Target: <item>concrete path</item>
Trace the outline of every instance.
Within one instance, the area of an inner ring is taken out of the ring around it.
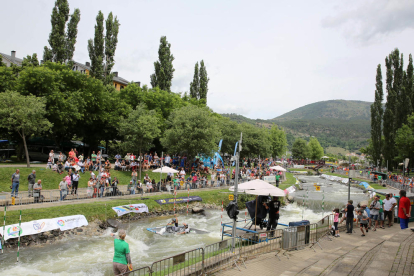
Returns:
[[[390,228],[380,229],[368,233],[363,238],[359,229],[354,229],[355,233],[351,234],[341,233],[341,237],[333,238],[331,242],[327,238],[323,238],[320,243],[323,249],[315,245],[316,253],[308,247],[302,250],[286,252],[287,256],[279,254],[281,260],[275,257],[275,253],[271,253],[259,256],[246,262],[247,269],[240,265],[241,272],[235,268],[231,268],[219,272],[213,275],[227,276],[276,275],[286,276],[301,275],[305,276],[316,275],[336,275],[340,276],[351,275],[378,276],[389,276],[414,275],[414,232],[409,229],[400,230],[400,226],[396,224]],[[410,227],[414,227],[414,223],[410,223]]]

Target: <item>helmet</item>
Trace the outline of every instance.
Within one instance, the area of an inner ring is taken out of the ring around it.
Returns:
[[[171,220],[175,222],[176,220],[176,218],[174,218]]]

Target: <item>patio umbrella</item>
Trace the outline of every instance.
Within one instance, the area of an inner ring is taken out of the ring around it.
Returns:
[[[154,173],[176,173],[180,172],[176,170],[166,166],[153,170]]]
[[[286,172],[286,169],[282,168],[284,167],[278,166],[272,166],[274,167],[270,167],[270,169],[280,171]]]
[[[238,185],[238,192],[243,193],[254,195],[271,196],[273,196],[284,197],[285,195],[284,191],[264,181],[259,179],[257,179]],[[231,186],[229,190],[234,192],[234,186]]]
[[[271,196],[284,197],[286,193],[282,190],[264,181],[259,179],[257,179],[238,185],[238,192],[243,193],[259,196]],[[258,214],[257,213],[257,198],[256,196],[256,201],[255,214]],[[234,192],[234,186],[231,186],[229,190]],[[256,228],[256,215],[255,216],[255,230]]]

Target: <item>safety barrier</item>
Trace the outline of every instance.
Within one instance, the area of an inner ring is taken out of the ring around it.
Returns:
[[[132,271],[124,273],[118,276],[144,276],[151,275],[151,268],[149,266],[145,266],[137,269],[133,269]]]
[[[238,256],[238,251],[234,250],[233,253],[232,246],[232,239],[228,239],[222,241],[211,244],[204,247],[204,273],[208,273],[219,269],[227,267],[233,264],[237,261]],[[240,239],[235,239],[235,247],[238,248],[240,247]]]
[[[182,253],[154,262],[151,266],[151,275],[156,276],[172,275],[170,276],[178,275],[199,275],[203,273],[204,269],[204,248],[199,248]]]
[[[238,269],[240,264],[244,265],[244,261],[258,255],[272,252],[276,253],[276,257],[280,259],[278,255],[283,249],[285,257],[288,257],[286,251],[302,249],[307,246],[311,246],[312,250],[315,243],[320,246],[319,241],[324,237],[330,238],[330,230],[333,223],[333,213],[326,216],[317,223],[301,226],[296,226],[283,229],[272,230],[259,233],[247,233],[241,236],[234,238],[234,251],[232,245],[233,238],[221,241],[208,245],[203,248],[199,248],[182,253],[154,262],[150,265],[131,271],[129,275],[147,275],[151,276],[178,275],[204,275],[209,274],[221,269],[235,265]],[[346,222],[342,222],[339,226],[344,227]]]

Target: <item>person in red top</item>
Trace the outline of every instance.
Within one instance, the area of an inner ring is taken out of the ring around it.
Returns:
[[[404,190],[400,190],[400,196],[399,205],[398,216],[400,219],[400,225],[401,229],[405,229],[408,228],[408,225],[411,212],[411,205],[410,201],[406,196],[406,191]]]

